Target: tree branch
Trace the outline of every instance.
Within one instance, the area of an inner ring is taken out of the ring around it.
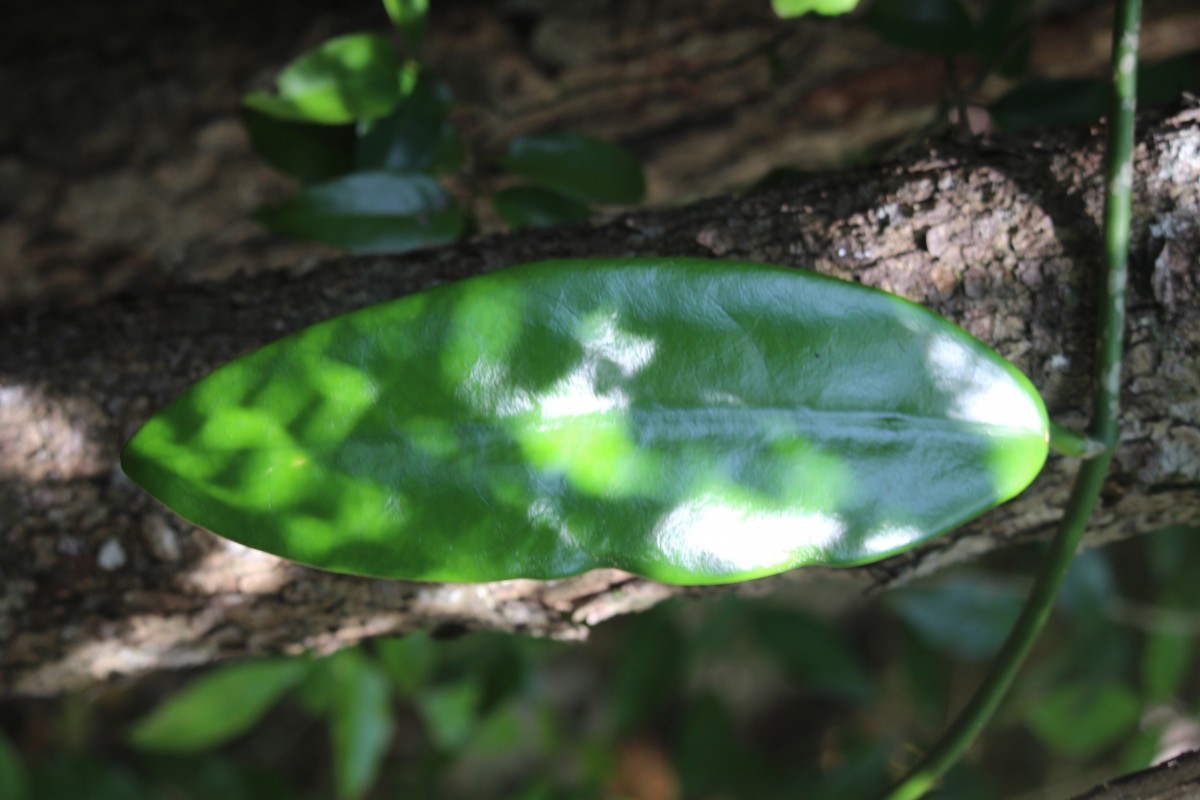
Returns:
[[[242,656],[339,648],[371,636],[428,628],[486,628],[562,638],[582,638],[590,625],[682,593],[705,594],[729,589],[677,589],[606,571],[548,583],[521,581],[469,586],[389,582],[326,574],[239,547],[187,525],[142,494],[116,468],[119,445],[158,407],[217,365],[270,340],[332,315],[469,275],[544,258],[653,254],[737,258],[801,266],[894,291],[944,314],[1013,360],[1040,387],[1055,420],[1081,430],[1092,365],[1102,202],[1101,139],[1090,130],[964,147],[945,143],[882,166],[815,177],[785,189],[621,217],[606,224],[476,240],[450,248],[391,258],[345,258],[302,273],[242,277],[223,284],[154,287],[89,308],[11,312],[0,318],[0,649],[0,694],[52,694],[117,676]],[[1136,161],[1128,352],[1122,389],[1124,435],[1087,541],[1091,545],[1177,523],[1200,523],[1200,305],[1196,294],[1200,259],[1200,108],[1194,105],[1141,119]],[[1077,462],[1055,457],[1022,497],[923,548],[872,566],[849,570],[800,570],[737,589],[761,593],[820,574],[878,591],[1011,543],[1043,538],[1053,529]]]
[[[1188,800],[1200,794],[1200,752],[1192,751],[1180,755],[1154,767],[1105,782],[1082,794],[1076,796],[1073,800]]]

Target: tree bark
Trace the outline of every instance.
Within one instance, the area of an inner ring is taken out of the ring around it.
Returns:
[[[229,359],[320,319],[462,277],[544,258],[673,255],[765,261],[807,268],[896,292],[947,316],[1015,362],[1042,391],[1054,420],[1080,429],[1087,421],[1099,285],[1102,136],[1092,129],[1038,138],[934,145],[879,166],[818,176],[776,190],[624,216],[600,225],[491,237],[400,257],[344,258],[311,268],[200,285],[162,285],[81,309],[7,311],[0,323],[0,695],[50,695],[119,676],[245,656],[341,648],[368,637],[427,628],[485,628],[566,639],[586,637],[589,626],[679,594],[711,594],[728,588],[678,589],[607,570],[558,581],[455,585],[391,582],[322,573],[243,548],[188,525],[151,500],[120,473],[116,460],[121,443],[154,411],[193,381]],[[1135,174],[1135,205],[1121,445],[1087,540],[1092,545],[1174,524],[1200,523],[1200,307],[1200,107],[1195,102],[1141,119]],[[1047,537],[1054,528],[1077,463],[1056,456],[1024,495],[966,527],[905,555],[853,570],[799,570],[737,589],[759,593],[817,576],[878,591],[1009,544]]]
[[[1159,765],[1106,782],[1074,798],[1074,800],[1191,800],[1200,794],[1200,752],[1191,751],[1175,757]]]

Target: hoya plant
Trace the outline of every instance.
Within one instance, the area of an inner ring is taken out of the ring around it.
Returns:
[[[294,195],[258,210],[256,220],[277,233],[325,243],[356,253],[399,252],[456,241],[472,229],[483,187],[495,216],[513,229],[584,221],[600,207],[640,202],[645,192],[645,180],[638,160],[623,147],[595,136],[572,130],[525,131],[497,145],[469,149],[453,124],[454,99],[445,83],[420,59],[428,3],[411,0],[385,0],[384,5],[401,41],[380,33],[355,33],[334,38],[297,57],[276,75],[274,91],[255,91],[244,97],[243,120],[253,147],[273,168],[302,184]]]
[[[889,796],[909,799],[925,792],[985,725],[1045,620],[1097,498],[1116,443],[1139,3],[1121,0],[1116,18],[1106,213],[1106,285],[1092,427],[1085,436],[1053,425],[1031,381],[989,347],[923,308],[887,293],[792,268],[753,263],[653,257],[545,262],[506,269],[326,320],[217,369],[152,417],[121,453],[125,472],[185,518],[231,539],[317,568],[417,582],[560,578],[612,566],[656,580],[688,585],[738,582],[809,565],[850,566],[889,557],[954,528],[1015,496],[1037,476],[1051,448],[1085,459],[1043,571],[982,689],[947,735]]]

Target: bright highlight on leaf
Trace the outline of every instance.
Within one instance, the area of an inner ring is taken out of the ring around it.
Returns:
[[[858,4],[859,0],[772,0],[772,7],[778,17],[785,18],[792,18],[801,16],[811,12],[827,16],[835,16],[850,13]]]
[[[301,562],[337,571],[418,580],[468,581],[563,577],[606,565],[682,585],[751,579],[808,564],[848,565],[878,560],[965,522],[1020,492],[1038,473],[1047,454],[1048,424],[1039,394],[1016,369],[965,332],[912,303],[882,292],[794,269],[735,262],[647,258],[543,263],[504,270],[345,315],[301,331],[221,368],[176,399],[139,431],[121,455],[125,472],[181,515],[226,537]]]
[[[385,116],[393,110],[402,97],[402,74],[399,54],[387,37],[370,34],[352,34],[330,40],[292,62],[277,77],[278,95],[255,91],[243,99],[247,106],[274,117],[293,121],[326,124],[346,124],[362,119],[374,119]]]

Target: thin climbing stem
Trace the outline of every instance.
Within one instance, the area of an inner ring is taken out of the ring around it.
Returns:
[[[1140,0],[1117,0],[1113,40],[1113,88],[1107,140],[1105,219],[1104,223],[1106,280],[1101,309],[1102,328],[1099,343],[1092,420],[1088,438],[1101,444],[1104,451],[1081,465],[1059,529],[1048,550],[1043,567],[1021,613],[983,684],[940,740],[902,781],[886,792],[886,800],[914,800],[924,795],[967,749],[995,713],[1045,623],[1098,500],[1118,439],[1119,396],[1125,311],[1132,177],[1132,158]],[[1059,428],[1059,442],[1069,441]]]

